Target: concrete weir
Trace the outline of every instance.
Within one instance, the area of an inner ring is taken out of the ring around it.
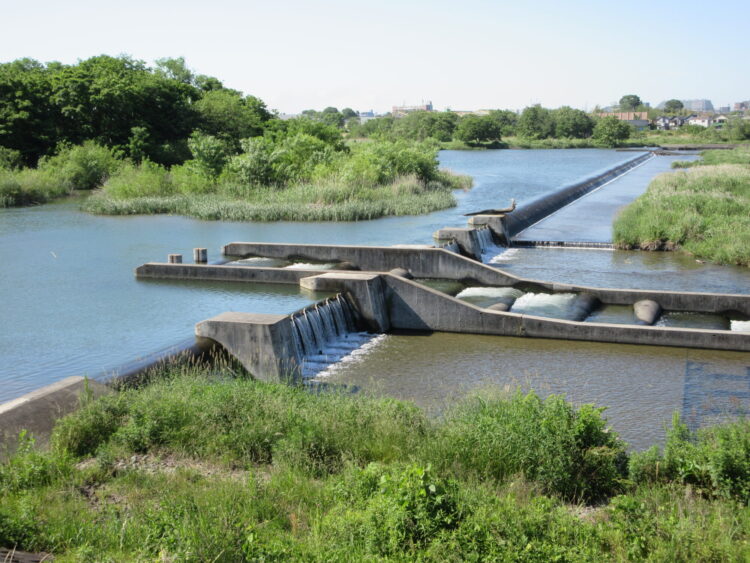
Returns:
[[[351,308],[359,326],[375,333],[392,331],[436,331],[652,345],[750,351],[750,332],[650,326],[662,311],[750,316],[750,295],[721,294],[600,288],[539,281],[517,277],[444,248],[412,247],[373,247],[338,245],[311,245],[268,243],[230,243],[224,247],[225,254],[238,257],[253,256],[333,262],[347,262],[359,271],[344,271],[195,264],[148,263],[136,268],[137,278],[185,279],[297,284],[304,289],[337,293]],[[304,362],[341,358],[340,346],[331,344],[330,335],[341,334],[342,324],[320,318],[324,302],[292,315],[255,315],[248,313],[225,313],[197,324],[196,335],[220,344],[232,353],[258,378],[275,381],[295,379],[306,372]],[[504,310],[500,307],[483,308],[433,289],[404,274],[418,278],[452,280],[485,287],[514,288],[532,294],[561,294],[573,300],[571,320]],[[594,309],[610,305],[632,306],[640,324],[611,324],[584,321]],[[316,340],[314,353],[302,351],[299,322],[309,318]],[[643,305],[648,304],[649,318],[644,318]],[[330,344],[337,353],[323,351]]]

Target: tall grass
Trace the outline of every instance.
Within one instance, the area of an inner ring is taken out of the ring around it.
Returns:
[[[671,560],[740,560],[750,555],[750,513],[746,508],[749,474],[732,469],[747,459],[747,425],[742,421],[693,438],[678,427],[664,454],[676,470],[655,472],[666,463],[652,452],[633,457],[630,480],[626,480],[624,446],[593,407],[574,408],[557,396],[544,401],[532,394],[474,396],[441,420],[431,420],[411,404],[394,400],[259,383],[238,376],[230,365],[210,366],[177,365],[161,369],[146,386],[86,402],[79,411],[57,423],[50,452],[40,452],[27,437],[18,452],[0,468],[0,547],[48,551],[60,561],[101,560],[257,561],[262,560],[350,561],[355,560],[481,560],[588,561],[640,559]],[[710,473],[726,477],[705,480],[699,489],[684,486],[687,467],[704,466],[708,455]],[[578,500],[603,505],[570,504]]]
[[[622,247],[647,249],[680,248],[695,255],[721,263],[750,265],[750,167],[737,163],[695,167],[688,172],[676,172],[660,175],[651,182],[647,191],[621,212],[614,224],[613,235],[615,243]]]
[[[229,183],[216,187],[214,193],[202,193],[200,189],[183,193],[175,193],[181,186],[161,188],[162,179],[144,174],[112,179],[118,189],[111,191],[109,184],[100,192],[85,201],[84,209],[92,213],[116,215],[167,213],[185,215],[207,220],[250,221],[273,221],[284,220],[307,221],[349,221],[375,219],[383,216],[423,214],[457,205],[452,190],[471,186],[471,178],[442,172],[437,179],[425,183],[413,176],[400,176],[389,184],[376,186],[354,185],[338,181],[326,181],[314,184],[302,184],[281,189],[270,187],[254,187]],[[140,193],[134,197],[116,197],[133,189]]]

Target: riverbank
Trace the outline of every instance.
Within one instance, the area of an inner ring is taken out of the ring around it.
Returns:
[[[750,163],[750,150],[739,148],[731,151],[709,151],[704,154],[704,161],[679,166],[696,166],[688,172],[676,172],[660,175],[651,182],[647,191],[621,212],[613,225],[613,240],[621,248],[639,248],[645,250],[682,250],[698,257],[725,264],[750,265]]]
[[[213,366],[176,364],[158,371],[148,386],[85,402],[82,409],[57,424],[50,453],[38,451],[29,441],[0,471],[0,546],[53,553],[58,561],[155,558],[231,561],[265,559],[341,560],[377,558],[444,560],[447,551],[459,559],[508,558],[525,552],[529,558],[583,560],[646,558],[737,560],[749,555],[750,514],[747,510],[750,470],[731,461],[748,459],[747,421],[712,428],[694,437],[677,421],[664,452],[626,453],[625,446],[592,406],[573,407],[558,396],[542,401],[535,396],[484,391],[455,407],[439,422],[407,402],[334,392],[319,392],[249,381],[229,362]]]

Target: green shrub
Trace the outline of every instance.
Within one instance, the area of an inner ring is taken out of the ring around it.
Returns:
[[[545,491],[573,500],[592,502],[611,496],[621,490],[626,473],[627,458],[624,445],[615,434],[606,428],[606,422],[601,416],[602,410],[588,405],[575,409],[561,397],[553,396],[543,401],[531,391],[527,396],[517,392],[509,398],[487,398],[479,397],[466,401],[449,414],[431,454],[437,466],[459,473],[467,473],[503,481],[521,473],[528,480],[540,483]]]
[[[631,479],[637,483],[667,483],[672,482],[691,485],[708,495],[739,499],[744,503],[750,502],[750,419],[742,419],[729,423],[700,429],[697,433],[691,432],[681,421],[679,415],[675,413],[671,429],[667,432],[667,439],[663,454],[656,447],[641,453],[634,453],[630,461]]]
[[[131,164],[125,164],[113,175],[107,180],[103,187],[104,192],[109,196],[116,199],[124,199],[137,197],[164,196],[174,193],[175,188],[166,169],[157,164],[148,161],[144,161],[137,165]]]
[[[17,491],[42,487],[50,484],[70,473],[72,468],[70,461],[66,455],[57,456],[42,452],[34,447],[35,440],[23,430],[19,436],[17,448],[15,452],[6,463],[0,464],[0,490]]]
[[[384,556],[395,556],[416,551],[432,540],[440,533],[455,528],[459,522],[460,515],[457,500],[457,484],[450,480],[440,479],[430,468],[413,464],[405,466],[386,467],[376,464],[371,464],[363,469],[355,469],[340,491],[345,499],[321,523],[332,543],[353,543],[354,547],[366,553]]]
[[[93,189],[99,187],[106,181],[108,177],[118,169],[121,163],[112,149],[100,145],[93,141],[86,141],[81,145],[64,147],[54,156],[41,159],[38,166],[40,170],[51,173],[70,190],[75,189]]]
[[[45,202],[55,197],[59,197],[69,193],[69,189],[64,182],[51,171],[36,169],[21,169],[19,170],[0,170],[0,207],[5,207],[40,204]]]

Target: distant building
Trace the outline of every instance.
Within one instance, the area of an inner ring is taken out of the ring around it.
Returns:
[[[357,116],[359,120],[360,123],[363,124],[372,119],[376,118],[377,116],[373,110],[368,110],[370,111],[363,111],[357,112]]]
[[[711,115],[705,114],[701,115],[697,115],[692,117],[688,119],[688,124],[691,125],[698,126],[706,128],[713,126],[713,119]]]
[[[603,112],[595,114],[599,117],[614,117],[621,121],[629,121],[627,122],[638,120],[648,120],[648,112]]]
[[[718,113],[723,114],[729,113],[731,110],[730,106],[723,106],[718,108]]]
[[[692,100],[681,100],[685,109],[696,112],[713,112],[714,108],[712,102],[706,99],[696,99]]]
[[[692,116],[685,117],[683,116],[659,116],[654,122],[655,127],[660,130],[672,130],[677,129],[681,127],[688,121],[689,117],[694,117]]]
[[[721,114],[713,116],[713,123],[714,127],[718,128],[722,128],[727,122],[728,121],[728,117],[726,115]]]
[[[492,110],[486,109],[480,109],[478,110],[451,110],[451,112],[461,117],[468,115],[485,116],[489,115]]]
[[[747,101],[739,102],[734,103],[734,111],[740,111],[749,110],[750,108],[750,100]]]
[[[392,106],[392,117],[398,118],[406,116],[407,114],[419,111],[426,111],[430,112],[433,111],[433,106],[431,101],[425,104],[421,105],[411,106]]]

